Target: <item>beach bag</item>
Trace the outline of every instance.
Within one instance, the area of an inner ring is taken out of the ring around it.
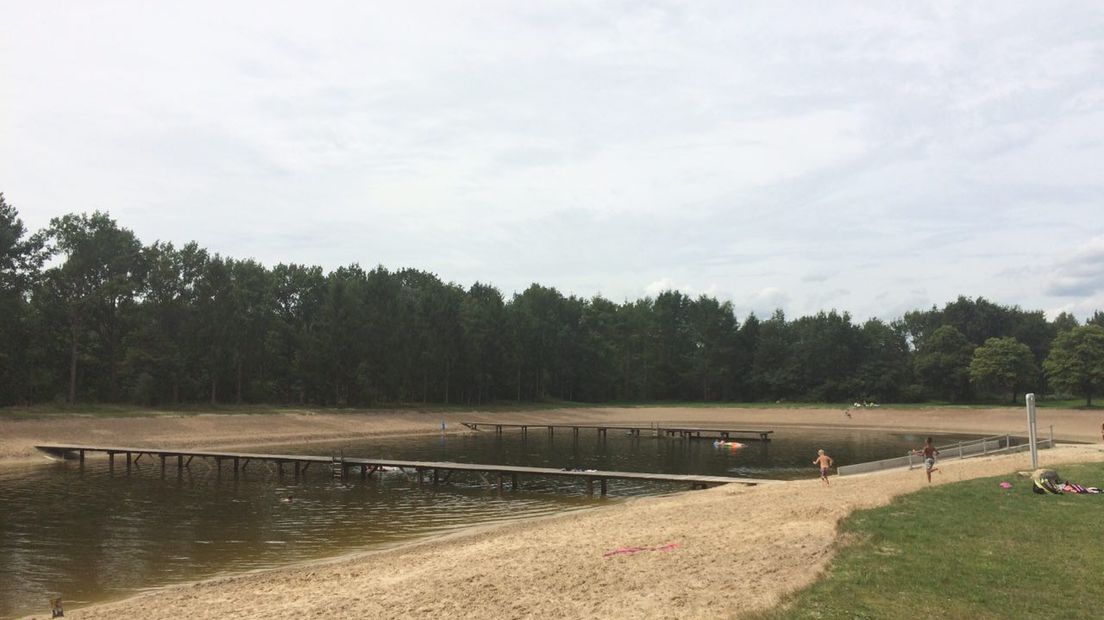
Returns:
[[[1044,469],[1038,469],[1032,474],[1033,486],[1033,492],[1039,494],[1062,494],[1061,483],[1055,470]]]

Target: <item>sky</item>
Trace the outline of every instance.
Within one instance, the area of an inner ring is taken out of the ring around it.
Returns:
[[[66,213],[106,211],[143,241],[195,242],[214,253],[262,262],[421,269],[466,287],[477,281],[496,285],[507,297],[535,282],[570,294],[630,301],[669,289],[731,301],[739,319],[781,308],[789,318],[831,309],[889,320],[964,296],[1085,318],[1104,305],[1104,2],[985,2],[587,1],[569,2],[192,2],[0,0],[0,189],[31,231]]]

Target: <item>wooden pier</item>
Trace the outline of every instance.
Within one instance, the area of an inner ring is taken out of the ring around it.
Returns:
[[[662,426],[585,425],[569,424],[474,422],[461,422],[461,424],[473,430],[480,430],[480,427],[493,428],[497,434],[502,434],[503,429],[520,429],[524,437],[532,429],[546,429],[548,436],[553,436],[556,429],[572,430],[573,437],[578,438],[581,429],[590,429],[597,430],[599,437],[606,438],[608,430],[623,431],[633,437],[641,437],[643,433],[659,437],[676,437],[692,439],[731,440],[735,439],[759,441],[770,441],[770,435],[775,431],[771,430],[694,428],[690,427]]]
[[[278,474],[283,474],[285,466],[291,466],[296,476],[304,474],[312,464],[334,468],[335,474],[347,479],[351,472],[358,471],[363,480],[388,467],[415,474],[420,484],[429,479],[433,484],[446,483],[454,472],[468,472],[476,474],[489,484],[497,484],[499,491],[503,491],[508,478],[511,490],[519,489],[519,476],[572,478],[585,481],[588,494],[593,495],[596,482],[602,496],[607,495],[607,480],[630,480],[687,484],[692,490],[733,483],[748,485],[768,484],[779,482],[775,480],[713,476],[584,470],[563,470],[552,468],[446,462],[410,461],[342,457],[340,460],[330,456],[264,454],[132,447],[113,447],[61,444],[36,445],[37,450],[59,457],[78,459],[83,465],[87,453],[102,453],[107,455],[110,467],[114,469],[116,455],[123,455],[128,471],[145,456],[152,462],[159,459],[162,474],[172,465],[181,473],[195,458],[213,460],[217,469],[221,473],[224,463],[231,465],[235,476],[254,462],[275,465]]]

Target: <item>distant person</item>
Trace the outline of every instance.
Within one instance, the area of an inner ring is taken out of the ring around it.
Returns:
[[[818,457],[812,462],[820,468],[821,479],[826,485],[830,484],[828,477],[829,469],[833,464],[833,459],[827,455],[823,449],[819,449],[818,452]]]
[[[849,408],[845,408],[845,410],[843,412],[843,416],[850,419],[852,417],[850,413]]]
[[[933,439],[929,436],[921,450],[913,450],[913,454],[922,454],[925,464],[925,468],[928,482],[931,483],[931,474],[936,471],[940,471],[935,465],[936,456],[940,453],[933,444]]]

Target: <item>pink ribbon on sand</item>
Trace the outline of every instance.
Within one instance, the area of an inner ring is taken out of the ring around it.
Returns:
[[[603,554],[603,557],[608,557],[625,554],[627,555],[645,551],[669,551],[679,547],[679,543],[673,542],[665,545],[653,547],[625,547]]]

